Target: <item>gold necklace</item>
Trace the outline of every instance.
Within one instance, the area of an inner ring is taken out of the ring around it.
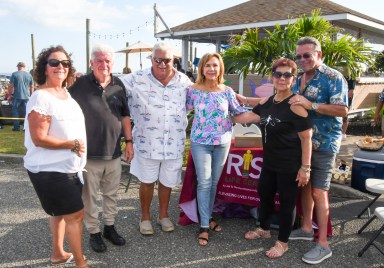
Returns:
[[[282,98],[284,99],[278,100],[274,99],[276,98],[276,94],[273,99],[272,98],[273,104],[278,104],[285,100],[286,99],[291,96],[290,94],[289,96]]]

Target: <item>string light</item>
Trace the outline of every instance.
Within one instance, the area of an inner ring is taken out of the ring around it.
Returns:
[[[129,31],[118,34],[105,34],[103,35],[98,33],[92,32],[87,33],[91,36],[91,37],[101,39],[104,35],[104,39],[107,39],[107,35],[108,37],[109,35],[110,39],[116,39],[123,38],[129,35],[131,35],[137,31],[138,32],[140,32],[141,29],[144,28],[148,27],[149,24],[154,22],[154,18],[151,18],[151,19],[147,21],[143,24],[141,25],[128,30]]]

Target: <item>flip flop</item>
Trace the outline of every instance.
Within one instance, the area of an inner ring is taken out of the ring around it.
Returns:
[[[278,258],[283,256],[288,249],[288,247],[284,249],[283,245],[278,241],[277,241],[273,247],[272,247],[267,251],[266,252],[266,256],[272,259]],[[273,255],[270,255],[271,254]]]
[[[259,227],[254,230],[248,231],[245,235],[245,239],[251,240],[261,238],[271,238],[271,236],[270,231],[263,230],[263,229]]]
[[[66,264],[75,264],[75,262],[73,254],[71,254],[69,258],[65,260],[55,261],[51,261],[51,266],[54,266]],[[85,256],[83,256],[85,261],[86,260],[87,260]]]
[[[51,266],[59,265],[68,264],[74,264],[75,262],[73,254],[71,254],[69,258],[65,260],[55,261],[51,261]]]

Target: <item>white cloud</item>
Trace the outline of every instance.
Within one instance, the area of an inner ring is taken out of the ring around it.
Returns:
[[[5,16],[7,16],[9,13],[9,11],[4,9],[0,9],[0,17]]]

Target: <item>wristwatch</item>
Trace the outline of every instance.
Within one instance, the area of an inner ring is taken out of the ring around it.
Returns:
[[[131,139],[125,139],[124,142],[127,143],[133,143],[133,140]]]
[[[317,111],[319,107],[317,103],[312,103],[311,108],[312,106],[312,110]]]

